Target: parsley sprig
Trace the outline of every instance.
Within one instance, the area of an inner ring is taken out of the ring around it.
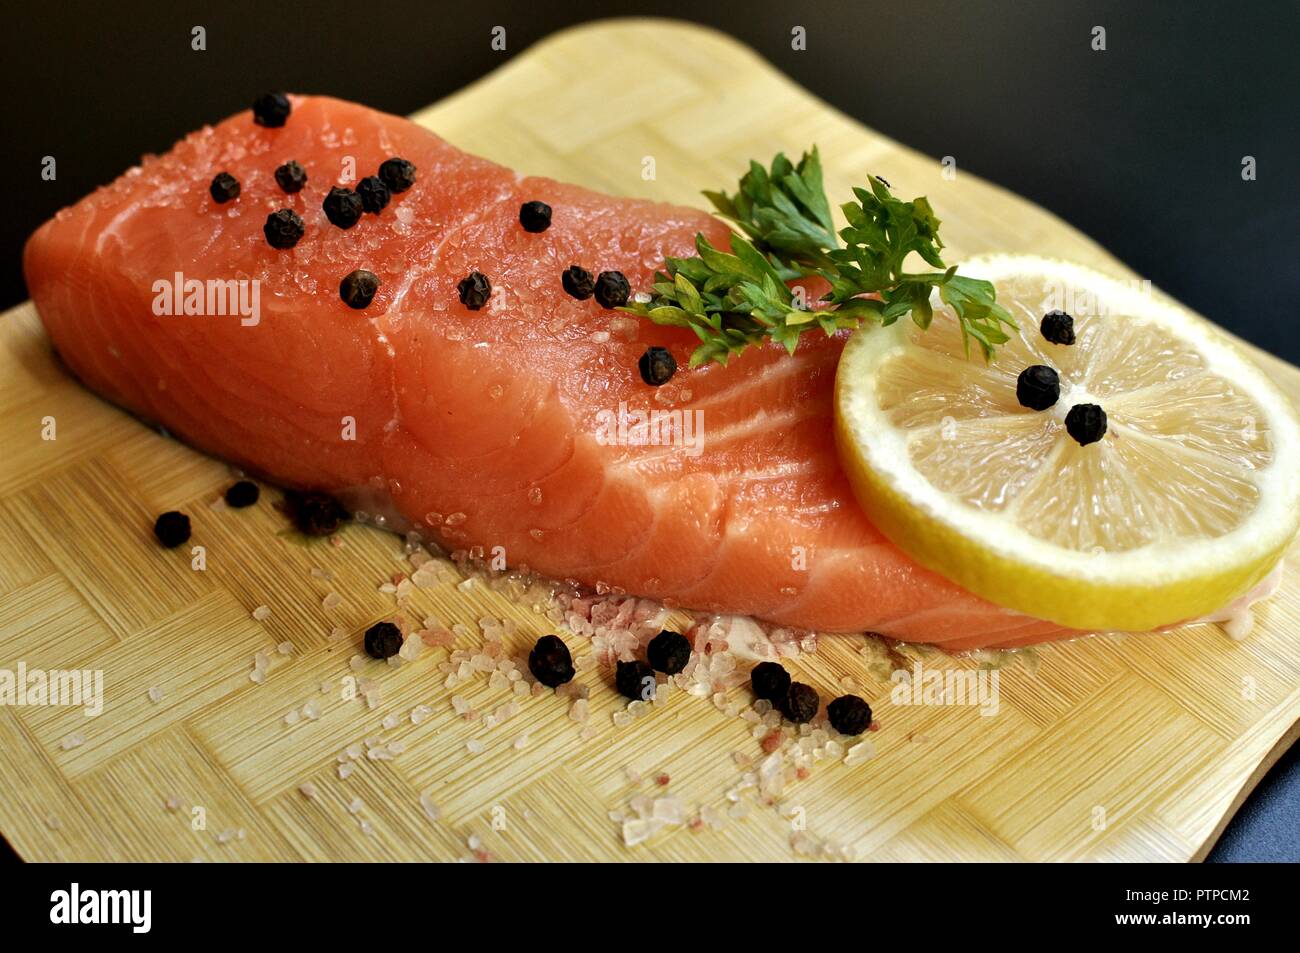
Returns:
[[[868,189],[854,188],[855,201],[840,206],[848,225],[836,234],[824,187],[819,155],[815,147],[795,164],[779,153],[767,169],[753,161],[735,194],[704,192],[719,213],[734,222],[742,233],[731,236],[731,254],[713,247],[702,234],[696,235],[696,257],[666,259],[665,270],[657,272],[649,301],[635,301],[622,309],[660,324],[690,328],[701,341],[689,361],[693,367],[715,360],[723,364],[750,346],[772,339],[794,354],[801,334],[818,326],[827,336],[870,320],[888,326],[909,313],[920,328],[928,328],[932,320],[931,295],[933,288],[958,317],[967,353],[973,338],[987,361],[1008,336],[1002,325],[1015,326],[1007,310],[998,304],[992,283],[959,275],[940,258],[939,220],[924,197],[906,203],[893,196],[886,181],[871,175]],[[830,284],[830,291],[818,302],[806,302],[803,289],[790,290],[787,280],[820,275]],[[938,272],[904,272],[904,262],[913,253]]]

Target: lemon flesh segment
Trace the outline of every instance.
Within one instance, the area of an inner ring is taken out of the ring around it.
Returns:
[[[935,296],[933,324],[924,333],[906,318],[887,328],[865,328],[852,336],[841,358],[836,379],[836,433],[841,461],[867,514],[890,539],[915,560],[997,604],[1077,629],[1143,631],[1211,613],[1251,588],[1274,568],[1300,524],[1300,425],[1287,398],[1213,325],[1145,289],[1069,263],[1022,256],[999,256],[966,262],[961,273],[992,281],[1019,327],[990,363],[966,356],[955,314]],[[1016,397],[1017,376],[1035,363],[1055,368],[1062,394],[1054,407],[1040,413],[1021,406]],[[1102,440],[1082,447],[1066,432],[1065,417],[1079,403],[1098,403],[1108,415]],[[1076,341],[1069,346],[1051,344],[1039,332],[1042,315],[1055,307],[1073,314]]]

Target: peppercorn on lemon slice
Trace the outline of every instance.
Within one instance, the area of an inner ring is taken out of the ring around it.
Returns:
[[[1001,256],[969,261],[961,272],[991,281],[1019,327],[989,364],[966,354],[954,313],[935,296],[933,325],[924,333],[909,320],[854,333],[839,360],[836,385],[836,434],[842,463],[867,514],[885,534],[914,559],[995,603],[1067,626],[1088,630],[1142,631],[1211,613],[1248,590],[1274,568],[1300,524],[1300,424],[1288,399],[1214,326],[1140,285],[1113,279],[1077,265],[1034,257]],[[1059,375],[1059,398],[1045,410],[1032,410],[1017,399],[1017,378],[1027,367],[1048,366]],[[1040,329],[1043,316],[1056,309],[1072,315],[1075,340],[1071,345],[1050,343]],[[1104,434],[1079,432],[1090,415],[1079,411],[1067,429],[1069,410],[1085,403],[1101,407],[1106,423]]]

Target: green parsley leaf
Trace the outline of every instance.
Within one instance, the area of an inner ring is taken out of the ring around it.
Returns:
[[[696,257],[666,259],[665,270],[656,274],[650,301],[637,301],[621,309],[659,324],[690,328],[702,342],[690,358],[692,368],[714,360],[725,365],[730,357],[767,340],[777,341],[793,355],[802,334],[817,326],[828,336],[868,320],[888,326],[907,314],[923,331],[932,323],[932,292],[956,313],[968,355],[973,338],[987,361],[1009,336],[1003,326],[1015,327],[991,283],[959,275],[941,259],[940,221],[924,196],[908,202],[896,198],[882,178],[869,176],[869,188],[854,188],[855,201],[840,206],[848,225],[836,235],[824,187],[819,155],[815,147],[795,164],[779,153],[768,168],[752,161],[735,194],[704,192],[719,213],[734,222],[744,234],[731,235],[731,254],[713,247],[702,234],[696,236]],[[811,276],[824,277],[831,289],[812,310],[800,307],[786,281]],[[903,266],[912,253],[940,272],[907,273]]]

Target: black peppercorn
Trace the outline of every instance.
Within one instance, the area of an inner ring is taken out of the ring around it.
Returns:
[[[473,271],[458,283],[458,292],[461,303],[471,310],[480,310],[488,300],[491,294],[491,286],[487,277],[477,271]]]
[[[305,185],[307,181],[307,175],[303,167],[296,161],[291,160],[276,168],[274,176],[278,184],[283,191],[290,194],[299,192]]]
[[[564,291],[572,297],[579,300],[584,300],[591,297],[594,292],[594,279],[590,272],[578,265],[573,264],[562,275],[561,281]]]
[[[575,672],[570,653],[564,642],[555,635],[547,635],[540,638],[530,652],[528,659],[529,669],[538,682],[546,686],[554,688],[573,679]]]
[[[638,660],[626,662],[618,661],[616,669],[616,686],[618,691],[628,699],[646,701],[654,697],[656,690],[656,683],[653,671],[649,666]]]
[[[286,249],[291,248],[300,240],[304,233],[304,222],[296,213],[289,209],[281,209],[268,215],[263,230],[268,244],[277,249]]]
[[[667,383],[673,376],[678,368],[674,357],[667,349],[660,347],[649,347],[638,360],[638,367],[641,377],[646,384],[657,387]]]
[[[1107,417],[1103,408],[1095,404],[1077,404],[1072,407],[1066,416],[1065,425],[1070,436],[1083,446],[1099,441],[1107,432]]]
[[[1052,310],[1044,315],[1040,324],[1040,331],[1043,337],[1051,343],[1061,345],[1073,345],[1075,340],[1073,317],[1064,311]]]
[[[751,686],[755,696],[775,703],[784,698],[788,691],[791,683],[790,675],[780,664],[773,662],[760,662],[751,672]]]
[[[416,177],[416,167],[410,162],[404,159],[395,157],[384,161],[379,168],[379,176],[392,193],[402,193],[412,186]]]
[[[231,485],[226,491],[224,497],[227,505],[234,508],[243,508],[253,505],[259,500],[260,490],[256,483],[246,480],[241,480]]]
[[[816,715],[820,705],[820,699],[815,689],[803,683],[792,683],[779,706],[782,713],[787,719],[795,723],[800,724],[810,721]]]
[[[258,125],[266,127],[283,127],[291,111],[291,103],[283,93],[277,92],[269,92],[257,97],[252,106],[254,122]]]
[[[157,517],[154,526],[154,533],[159,542],[166,548],[174,548],[189,540],[191,533],[191,527],[189,517],[177,511],[167,511]]]
[[[1055,370],[1045,365],[1034,365],[1024,369],[1018,376],[1016,388],[1017,398],[1022,406],[1038,411],[1046,410],[1057,402],[1060,392],[1059,376]]]
[[[621,272],[615,271],[606,271],[600,273],[595,283],[594,294],[596,300],[604,309],[611,309],[626,305],[630,295],[630,287],[627,280]]]
[[[354,191],[335,186],[330,191],[323,203],[323,208],[328,219],[333,225],[346,230],[354,226],[361,216],[363,211],[363,205],[361,197]]]
[[[872,720],[872,712],[868,704],[860,697],[853,695],[844,695],[830,702],[827,708],[828,719],[834,729],[844,735],[853,736],[859,735],[868,729]]]
[[[296,527],[300,532],[312,536],[328,536],[336,531],[340,522],[349,518],[348,512],[332,497],[325,493],[313,492],[301,493],[289,492],[285,495],[286,508]]]
[[[383,621],[373,625],[366,630],[364,638],[364,645],[366,653],[376,659],[386,659],[395,655],[400,651],[403,643],[403,637],[398,626],[391,622]]]
[[[354,309],[363,309],[369,305],[377,291],[380,283],[376,275],[367,270],[359,269],[348,274],[342,281],[340,285],[340,296],[344,303]]]
[[[210,183],[209,192],[215,202],[222,204],[238,197],[241,190],[240,183],[229,173],[224,171],[217,174]]]
[[[663,630],[650,641],[647,647],[647,660],[652,668],[669,675],[680,673],[687,666],[691,653],[691,643],[682,634],[668,630]]]
[[[547,204],[540,201],[530,201],[520,206],[519,220],[525,231],[532,233],[539,233],[544,231],[551,225],[552,208]]]
[[[360,198],[365,212],[377,214],[389,204],[391,196],[388,186],[377,176],[371,176],[361,179],[358,183],[356,191]]]

